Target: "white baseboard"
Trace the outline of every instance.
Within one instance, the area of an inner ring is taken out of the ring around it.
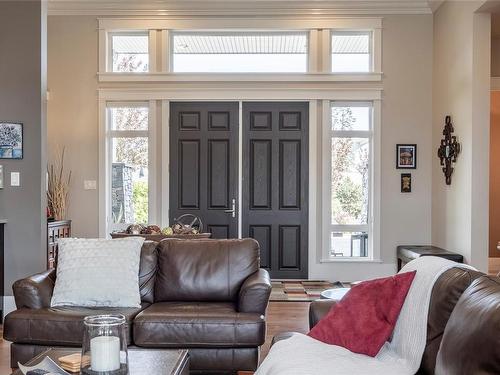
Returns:
[[[16,308],[15,301],[13,296],[4,296],[3,299],[3,307],[4,305],[3,313],[3,317],[4,317],[9,313],[15,310],[16,310]]]

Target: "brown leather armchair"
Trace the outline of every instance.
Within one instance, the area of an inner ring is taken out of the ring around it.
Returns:
[[[49,307],[55,280],[55,271],[47,271],[15,282],[13,288],[17,309],[5,317],[4,338],[11,342],[11,366],[16,367],[18,361],[25,362],[48,347],[80,347],[83,334],[83,316],[104,313],[122,313],[127,319],[129,344],[146,348],[189,348],[191,372],[213,373],[232,373],[238,370],[254,371],[258,364],[260,346],[264,343],[266,326],[265,315],[271,290],[268,272],[260,268],[259,247],[257,242],[251,239],[235,240],[168,240],[158,243],[147,241],[142,247],[139,280],[142,304],[140,308],[121,308]]]

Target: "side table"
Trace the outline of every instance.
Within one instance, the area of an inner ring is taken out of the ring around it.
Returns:
[[[413,260],[422,256],[435,256],[445,258],[459,263],[463,263],[463,256],[460,254],[448,251],[444,249],[435,246],[423,245],[402,245],[397,247],[398,271],[407,263]]]

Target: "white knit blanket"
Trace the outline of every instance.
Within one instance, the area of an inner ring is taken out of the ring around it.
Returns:
[[[453,267],[473,268],[441,258],[428,256],[419,258],[405,265],[400,273],[416,270],[416,274],[399,316],[390,342],[386,342],[376,357],[372,357],[354,353],[340,346],[326,344],[302,334],[295,334],[291,338],[277,342],[271,349],[268,355],[256,372],[256,375],[389,375],[412,375],[416,373],[420,365],[426,342],[427,326],[427,318],[433,285],[442,273]]]

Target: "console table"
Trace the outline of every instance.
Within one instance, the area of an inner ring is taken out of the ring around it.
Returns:
[[[47,224],[47,269],[55,268],[57,257],[58,244],[57,243],[60,238],[65,238],[71,236],[71,220],[63,220],[59,221],[49,221]]]
[[[417,258],[424,256],[433,256],[440,257],[454,261],[459,263],[463,263],[463,255],[452,252],[446,250],[435,246],[419,245],[403,245],[397,247],[398,272],[406,263]]]
[[[4,309],[3,303],[4,289],[4,225],[8,222],[5,220],[0,220],[0,322],[3,321]]]

